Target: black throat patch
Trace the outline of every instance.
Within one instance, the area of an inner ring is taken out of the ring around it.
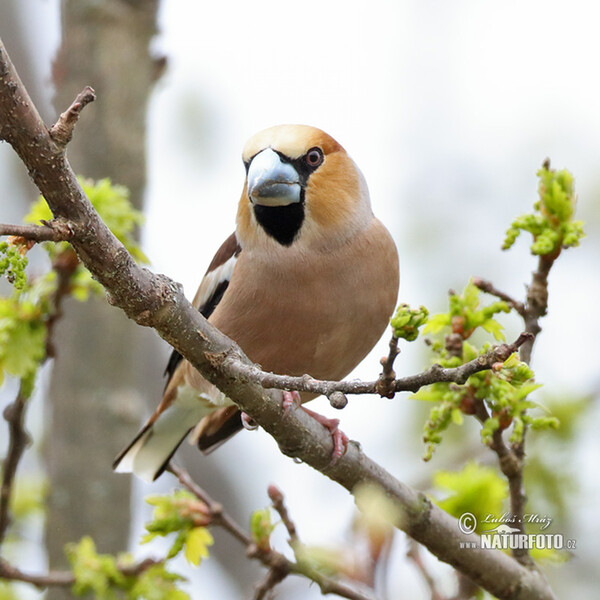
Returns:
[[[285,246],[290,246],[294,240],[302,226],[304,219],[304,201],[282,206],[266,206],[255,204],[253,207],[256,218],[267,234],[273,238],[279,243]]]

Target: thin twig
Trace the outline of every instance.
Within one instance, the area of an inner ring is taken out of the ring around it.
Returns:
[[[15,401],[4,409],[4,417],[9,427],[9,443],[7,453],[2,465],[2,485],[0,491],[0,547],[3,543],[10,521],[9,509],[12,496],[14,479],[20,459],[30,440],[24,428],[25,411],[28,398],[24,391],[24,385],[22,381]]]
[[[398,338],[392,334],[389,344],[389,352],[387,357],[382,358],[381,363],[383,369],[377,382],[377,392],[381,397],[393,398],[395,394],[395,379],[396,375],[393,368],[394,362],[399,353],[398,344]]]
[[[421,575],[430,591],[430,596],[431,600],[444,600],[444,597],[438,589],[435,580],[427,568],[420,553],[420,546],[416,541],[409,539],[408,542],[409,547],[406,555],[413,563]]]
[[[542,331],[538,320],[546,315],[548,307],[548,276],[553,265],[560,253],[560,248],[555,253],[547,255],[541,255],[538,260],[537,270],[532,273],[532,280],[527,290],[526,303],[520,303],[507,294],[497,289],[491,282],[478,278],[474,278],[474,284],[480,289],[505,301],[515,309],[523,318],[529,338],[520,346],[520,359],[529,365],[536,336]],[[494,432],[490,446],[497,455],[499,460],[499,465],[508,482],[511,512],[514,517],[515,525],[519,533],[525,533],[525,525],[523,517],[527,498],[524,487],[523,473],[525,454],[525,442],[527,429],[525,428],[521,440],[507,447],[503,438],[503,432],[500,428]],[[512,554],[520,563],[530,567],[534,564],[526,547],[512,549]],[[488,417],[479,413],[478,417],[482,422]]]
[[[61,114],[56,123],[48,130],[51,137],[60,147],[65,148],[72,138],[73,132],[82,110],[86,105],[95,100],[95,91],[87,85],[79,94],[67,110]]]
[[[333,593],[349,600],[375,600],[373,596],[365,591],[360,591],[349,585],[327,576],[308,565],[302,565],[289,560],[282,554],[272,549],[263,549],[258,547],[251,537],[224,509],[222,505],[211,498],[209,494],[194,481],[186,470],[171,462],[167,468],[179,481],[183,485],[207,506],[213,518],[213,523],[224,528],[245,546],[247,555],[258,560],[270,570],[267,576],[259,586],[256,598],[264,598],[266,594],[289,574],[303,575],[316,583],[324,594]],[[291,521],[286,513],[286,527],[291,526]],[[295,527],[293,528],[295,538]]]
[[[14,236],[28,241],[41,242],[51,241],[53,242],[68,241],[72,235],[72,231],[70,226],[67,222],[59,220],[45,221],[43,225],[24,225],[0,224],[0,236]]]
[[[239,541],[246,546],[252,545],[252,538],[244,530],[223,508],[222,504],[212,499],[206,491],[195,483],[187,471],[171,461],[166,469],[178,478],[179,482],[203,502],[205,503],[208,508],[215,523],[221,526],[225,529]]]
[[[71,247],[56,256],[53,262],[52,267],[56,274],[57,278],[57,283],[56,288],[51,297],[51,308],[45,320],[46,330],[46,356],[52,358],[56,356],[56,349],[54,343],[54,334],[56,323],[63,317],[63,300],[69,293],[71,289],[71,278],[79,265],[79,261],[75,253]]]
[[[43,575],[27,573],[10,564],[4,559],[0,558],[0,579],[28,583],[40,589],[51,587],[71,587],[76,581],[74,574],[70,571],[51,571]],[[132,565],[117,566],[119,572],[126,576],[134,577],[141,574],[154,565],[160,564],[165,561],[147,558],[136,564]]]
[[[498,289],[489,281],[479,277],[473,277],[472,281],[477,288],[506,302],[510,306],[516,310],[519,315],[524,316],[525,314],[525,306],[522,302],[518,301],[509,295]]]
[[[264,600],[267,596],[285,577],[289,573],[273,568],[269,568],[265,577],[261,583],[256,586],[254,600]]]
[[[283,493],[275,485],[271,484],[268,488],[268,494],[274,508],[279,515],[289,535],[289,543],[292,548],[299,543],[299,541],[295,524],[289,515],[287,508],[285,505]]]
[[[337,391],[347,394],[377,394],[380,380],[370,381],[335,381],[317,380],[308,375],[297,377],[275,374],[263,371],[253,364],[244,364],[236,360],[231,360],[227,366],[240,378],[257,382],[263,387],[292,391],[292,390],[322,394],[328,396]],[[458,367],[452,368],[444,368],[437,364],[418,374],[393,380],[390,387],[394,392],[401,392],[405,391],[414,392],[425,386],[440,382],[453,382],[461,385],[472,375],[481,371],[491,369],[497,362],[503,362],[530,338],[530,334],[523,333],[511,344],[503,344],[496,346],[484,354]]]

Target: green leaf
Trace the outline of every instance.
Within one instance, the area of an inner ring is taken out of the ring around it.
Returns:
[[[418,336],[420,327],[426,323],[428,318],[428,311],[423,305],[418,309],[411,309],[408,304],[401,304],[397,309],[395,314],[391,320],[391,325],[394,331],[394,336],[400,339],[405,339],[408,341],[414,341]]]
[[[84,192],[106,225],[138,262],[149,263],[148,259],[141,249],[139,242],[135,238],[136,229],[144,223],[144,215],[132,206],[129,197],[129,191],[126,187],[116,184],[112,184],[109,178],[96,181],[81,177],[77,178]],[[37,224],[44,220],[49,220],[54,217],[44,198],[40,197],[33,205],[25,218],[25,222]],[[69,246],[65,243],[61,245],[46,244],[46,247],[63,249]],[[56,250],[50,250],[52,255],[56,255]]]
[[[539,181],[538,192],[540,197],[534,205],[534,212],[518,217],[507,231],[503,249],[507,249],[511,247],[521,231],[529,232],[532,236],[531,252],[535,255],[558,255],[562,248],[576,247],[584,236],[582,221],[572,221],[576,204],[576,199],[573,176],[566,170],[555,170],[550,168],[549,163],[545,163],[538,172]]]
[[[133,581],[127,594],[128,600],[189,600],[189,595],[182,590],[177,588],[177,583],[186,579],[179,575],[168,571],[164,564],[156,564],[146,570]]]
[[[208,529],[204,527],[197,527],[188,532],[186,540],[185,557],[192,565],[197,566],[200,564],[203,558],[208,558],[209,554],[208,547],[214,544],[214,540]]]
[[[482,523],[486,515],[501,515],[504,502],[508,495],[508,487],[507,483],[494,468],[484,466],[471,461],[460,471],[439,471],[435,473],[433,479],[435,488],[440,492],[445,493],[446,497],[436,502],[439,506],[457,518],[468,512],[473,514],[477,519],[478,525],[477,532],[491,528]]]
[[[0,581],[0,600],[19,600],[19,596],[13,584],[7,583]]]
[[[271,515],[269,507],[264,509],[257,510],[252,513],[250,520],[250,529],[253,540],[254,540],[259,548],[268,549],[270,545],[270,536],[275,527],[271,520]]]

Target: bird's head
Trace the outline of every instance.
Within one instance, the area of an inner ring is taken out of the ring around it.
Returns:
[[[247,175],[238,210],[237,223],[237,235],[242,246],[320,246],[324,248],[333,243],[343,243],[371,222],[372,216],[367,186],[360,171],[341,145],[326,133],[316,128],[303,125],[279,125],[259,132],[248,141],[242,153]]]

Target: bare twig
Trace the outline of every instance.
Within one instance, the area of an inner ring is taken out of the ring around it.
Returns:
[[[17,74],[4,48],[0,42],[0,138],[9,142],[21,158],[55,216],[64,218],[73,226],[74,235],[70,241],[81,260],[108,292],[109,301],[141,325],[151,326],[205,377],[273,436],[285,454],[296,457],[328,476],[352,493],[359,482],[369,482],[382,488],[404,516],[397,525],[442,560],[454,566],[498,598],[514,600],[539,599],[549,600],[554,597],[545,579],[537,572],[525,568],[501,552],[473,548],[467,552],[460,547],[461,542],[476,542],[475,537],[462,534],[453,518],[430,502],[427,497],[399,481],[364,454],[356,444],[349,444],[346,452],[335,464],[331,464],[332,441],[330,433],[302,410],[284,412],[281,393],[265,389],[238,366],[247,366],[251,363],[237,345],[206,321],[186,299],[180,286],[164,276],[153,274],[138,265],[100,219],[83,192],[61,148],[50,136]],[[437,367],[432,374],[438,377],[448,371]],[[417,376],[421,386],[427,384]]]
[[[213,524],[221,526],[245,546],[247,555],[258,560],[269,569],[267,575],[263,581],[257,588],[255,599],[264,598],[269,591],[289,574],[302,575],[310,579],[319,586],[323,594],[332,593],[350,600],[375,600],[372,596],[365,591],[358,590],[349,585],[330,577],[307,565],[301,565],[289,560],[283,555],[272,549],[259,548],[254,542],[249,534],[226,512],[221,504],[213,500],[206,491],[195,483],[187,471],[171,462],[167,470],[177,477],[180,483],[191,492],[207,506],[211,514]],[[282,517],[291,539],[297,539],[294,527],[283,504],[283,495],[278,491],[280,498],[279,502],[274,486],[270,486],[269,495],[276,509]],[[285,520],[281,511],[286,515]]]
[[[15,567],[0,557],[0,579],[28,583],[40,589],[51,587],[71,587],[75,582],[75,575],[70,571],[51,571],[45,574],[40,575],[27,573]],[[126,576],[136,576],[141,574],[152,566],[162,563],[164,561],[147,558],[136,564],[130,565],[118,566],[119,571]]]
[[[75,253],[71,247],[59,253],[53,261],[52,267],[56,274],[57,278],[57,283],[56,288],[51,297],[51,309],[45,321],[46,329],[46,356],[52,358],[56,356],[56,349],[54,343],[54,337],[55,325],[63,317],[63,300],[68,294],[71,288],[71,278],[79,265],[79,261]]]
[[[72,586],[75,582],[75,578],[72,572],[68,571],[56,571],[41,575],[26,573],[13,566],[0,557],[0,579],[29,583],[36,587],[41,589],[49,587],[63,587]]]
[[[77,96],[69,108],[64,112],[60,116],[56,123],[49,130],[50,135],[55,142],[60,146],[64,148],[69,143],[72,138],[74,128],[79,118],[81,112],[86,105],[95,100],[95,91],[87,85]]]
[[[256,586],[254,600],[263,600],[268,597],[266,596],[289,574],[284,571],[273,568],[269,568],[265,577],[261,583]]]
[[[52,241],[53,242],[68,241],[72,234],[69,224],[63,221],[55,220],[47,221],[42,225],[22,225],[0,224],[0,236],[15,236],[24,240],[38,242]]]
[[[268,487],[268,494],[274,508],[279,515],[288,533],[290,546],[293,547],[299,542],[295,524],[290,517],[286,506],[285,505],[283,493],[273,484]]]
[[[381,397],[393,398],[395,394],[395,379],[396,375],[393,368],[394,362],[399,353],[398,344],[398,339],[396,336],[392,335],[389,345],[389,351],[388,356],[381,359],[381,364],[383,369],[377,382],[377,392]]]
[[[270,389],[294,390],[321,394],[329,396],[337,391],[349,395],[379,393],[380,379],[373,381],[327,381],[315,379],[308,375],[297,377],[275,374],[262,371],[255,365],[242,363],[234,359],[227,364],[227,368],[244,380],[255,381],[265,388]],[[444,368],[437,364],[419,374],[395,379],[389,383],[389,388],[395,392],[401,392],[405,391],[414,392],[425,386],[440,382],[453,382],[461,385],[472,375],[481,371],[491,369],[494,364],[504,361],[531,337],[529,333],[523,333],[511,344],[502,344],[493,348],[483,355],[458,367],[452,368]]]
[[[420,554],[420,545],[413,540],[408,540],[408,550],[406,555],[413,563],[423,578],[429,589],[431,600],[444,600],[444,597],[438,589],[435,580],[427,568]]]
[[[536,337],[542,331],[538,320],[546,315],[548,306],[548,277],[551,269],[560,252],[560,248],[555,253],[547,255],[541,255],[538,260],[537,270],[532,273],[532,280],[527,290],[526,303],[520,303],[507,294],[497,289],[491,282],[478,278],[474,278],[474,284],[480,289],[505,301],[515,309],[522,317],[529,337],[522,345],[520,351],[520,359],[528,364],[531,360],[533,347]],[[494,433],[490,446],[498,456],[500,468],[507,479],[509,486],[511,513],[515,518],[515,526],[519,533],[525,533],[525,525],[523,517],[527,500],[524,487],[523,476],[525,450],[526,428],[520,442],[513,443],[509,449],[504,442],[502,430],[498,429]],[[529,555],[527,548],[518,548],[512,550],[514,557],[524,565],[532,566],[533,562]]]
[[[495,287],[490,281],[477,277],[473,277],[472,281],[477,288],[506,302],[510,306],[516,310],[519,315],[524,316],[525,314],[525,306],[522,302],[518,301]]]
[[[16,399],[4,411],[4,417],[9,427],[9,443],[7,453],[2,465],[2,485],[0,491],[0,546],[4,540],[10,522],[9,509],[12,496],[13,483],[17,468],[22,455],[29,442],[29,437],[24,428],[24,419],[26,406],[28,398],[24,390],[24,384],[21,383]]]
[[[213,500],[204,489],[197,485],[190,476],[188,472],[172,462],[168,466],[167,470],[177,477],[180,483],[185,487],[204,503],[208,508],[211,514],[214,523],[222,527],[245,546],[249,546],[253,543],[252,539],[237,522],[224,511],[222,504]]]

